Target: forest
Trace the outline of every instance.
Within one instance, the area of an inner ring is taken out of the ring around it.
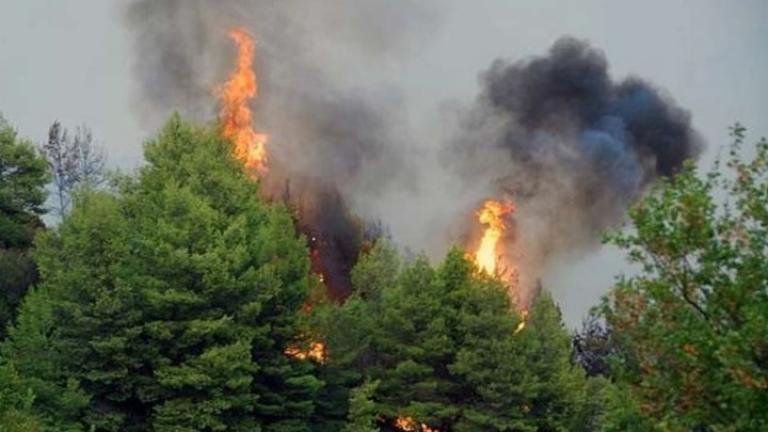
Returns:
[[[439,262],[399,250],[384,233],[363,236],[349,276],[352,290],[341,299],[328,293],[326,280],[313,269],[311,239],[302,233],[291,202],[264,198],[260,181],[247,173],[220,124],[196,124],[174,115],[144,148],[144,165],[132,173],[109,172],[87,129],[69,133],[58,122],[51,127],[48,142],[39,146],[19,136],[8,120],[0,128],[0,431],[157,431],[371,432],[380,431],[462,432],[503,431],[768,431],[768,141],[751,139],[742,125],[734,124],[726,154],[707,172],[688,161],[677,173],[661,178],[630,210],[626,226],[606,231],[604,241],[621,249],[636,271],[621,275],[577,331],[566,329],[557,304],[544,285],[523,313],[515,304],[502,277],[481,270],[458,244]]]

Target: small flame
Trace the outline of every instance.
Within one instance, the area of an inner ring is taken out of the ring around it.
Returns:
[[[525,329],[527,322],[528,314],[528,310],[523,309],[520,313],[521,320],[516,327],[514,331],[515,335],[519,333],[523,330]]]
[[[253,69],[253,64],[255,49],[255,43],[252,37],[245,29],[237,28],[229,33],[230,38],[235,42],[238,48],[238,53],[236,69],[229,78],[217,91],[221,106],[220,117],[223,124],[223,136],[233,141],[235,156],[244,163],[245,167],[257,176],[265,175],[267,168],[267,135],[255,132],[252,124],[253,120],[249,102],[258,95],[257,77]]]
[[[396,417],[394,426],[400,431],[405,432],[439,432],[439,430],[430,428],[428,425],[418,422],[411,417]]]
[[[497,269],[498,253],[498,243],[506,229],[504,218],[514,211],[515,207],[511,202],[504,202],[493,200],[488,200],[484,202],[483,206],[477,213],[478,220],[481,224],[486,225],[480,244],[477,249],[475,255],[475,261],[480,269],[489,274],[494,275]]]
[[[309,349],[301,349],[300,347],[294,346],[289,347],[285,350],[285,354],[291,357],[301,360],[312,360],[319,363],[325,363],[326,355],[325,345],[321,342],[312,342],[308,348]]]

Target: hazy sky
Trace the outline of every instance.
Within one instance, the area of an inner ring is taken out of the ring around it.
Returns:
[[[418,50],[388,62],[374,74],[363,65],[352,65],[333,58],[349,77],[350,86],[373,80],[402,89],[413,124],[435,126],[437,107],[447,101],[469,102],[477,92],[477,74],[498,57],[513,59],[544,53],[556,38],[565,34],[587,39],[606,53],[614,76],[639,75],[668,90],[678,103],[692,111],[694,124],[708,142],[706,162],[727,139],[727,125],[739,119],[757,135],[768,134],[768,0],[547,1],[539,0],[444,0],[442,4],[441,25]],[[141,162],[141,142],[154,132],[143,126],[132,109],[137,91],[130,72],[134,54],[122,18],[123,0],[0,0],[0,111],[24,136],[37,141],[44,140],[48,126],[57,118],[70,128],[85,122],[108,152],[112,164],[132,168]],[[565,267],[546,281],[563,304],[567,321],[573,325],[608,286],[623,264],[620,255],[605,250]]]

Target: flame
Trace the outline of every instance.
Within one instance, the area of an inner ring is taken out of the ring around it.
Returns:
[[[475,261],[479,268],[487,273],[492,275],[496,273],[498,257],[498,243],[502,236],[506,228],[504,218],[515,210],[515,206],[510,202],[504,202],[493,200],[488,200],[484,202],[483,206],[477,213],[478,220],[481,224],[486,225],[480,244],[475,253]]]
[[[411,417],[396,417],[394,426],[398,429],[403,432],[439,432],[439,430],[430,428],[428,425],[418,422]]]
[[[291,357],[301,360],[312,360],[319,363],[324,363],[326,359],[326,352],[325,345],[321,342],[312,342],[308,348],[309,349],[302,349],[296,346],[286,347],[285,354]]]
[[[521,332],[521,331],[525,329],[527,322],[528,314],[528,310],[524,309],[520,312],[521,318],[521,320],[516,327],[513,334],[517,334]]]
[[[252,112],[248,103],[258,95],[257,77],[253,69],[255,43],[252,37],[245,29],[237,28],[229,33],[230,38],[235,42],[238,48],[238,55],[236,68],[229,78],[217,91],[221,106],[220,117],[223,124],[223,136],[233,141],[235,156],[244,163],[246,169],[258,176],[264,175],[267,170],[267,135],[256,132],[252,125]]]

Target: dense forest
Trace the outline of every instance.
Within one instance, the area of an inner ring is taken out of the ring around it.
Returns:
[[[482,271],[456,246],[439,263],[402,253],[383,235],[366,241],[350,275],[353,291],[344,301],[327,297],[323,279],[313,272],[308,239],[298,231],[292,206],[262,198],[259,182],[247,175],[218,126],[195,126],[174,115],[154,139],[145,144],[143,167],[133,174],[104,173],[104,156],[96,150],[86,129],[70,136],[56,123],[46,144],[39,147],[20,137],[4,119],[0,133],[0,432],[63,431],[262,431],[266,432],[483,431],[768,431],[768,143],[764,138],[751,146],[741,125],[732,127],[733,142],[726,158],[704,174],[692,164],[658,184],[630,211],[626,228],[606,234],[606,241],[621,248],[637,271],[620,278],[574,334],[563,325],[557,304],[543,286],[525,315],[518,312],[503,281]]]

